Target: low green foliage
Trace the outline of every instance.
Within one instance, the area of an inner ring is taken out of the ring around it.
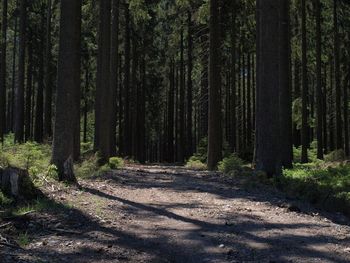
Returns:
[[[122,158],[118,157],[112,157],[110,158],[109,159],[109,167],[112,169],[119,169],[124,167],[124,160]]]
[[[10,205],[13,201],[13,200],[4,195],[2,191],[0,189],[0,207],[4,207]]]
[[[51,149],[50,145],[46,144],[40,144],[33,142],[27,142],[23,144],[17,144],[13,143],[13,135],[12,134],[5,136],[5,141],[3,146],[0,152],[0,167],[4,167],[11,166],[27,170],[35,183],[39,183],[48,178],[57,178],[57,171],[56,167],[50,164],[51,153]]]
[[[93,150],[93,146],[92,142],[82,142],[81,145],[81,151],[83,155],[85,153]]]
[[[218,165],[218,170],[226,174],[234,175],[242,170],[243,162],[236,154],[231,154],[230,156],[223,159]]]
[[[103,175],[103,174],[108,172],[112,169],[110,165],[111,164],[106,164],[100,167],[98,163],[99,157],[97,153],[95,154],[90,156],[85,159],[80,163],[75,164],[75,166],[74,170],[77,177],[86,179],[94,177]],[[120,160],[118,160],[118,164],[120,165]],[[123,166],[119,166],[120,169]],[[116,161],[115,159],[112,160]],[[116,163],[113,164],[116,165]]]
[[[284,191],[292,195],[306,199],[313,203],[325,206],[326,208],[338,210],[350,214],[350,197],[350,164],[329,164],[331,163],[315,164],[296,164],[294,168],[289,170],[284,170],[283,175],[279,180],[280,185]],[[337,206],[333,205],[337,203]]]
[[[29,245],[30,244],[30,240],[29,236],[27,232],[23,232],[25,233],[20,233],[17,239],[17,242],[20,247],[25,247]]]
[[[329,153],[330,154],[325,155],[324,160],[327,162],[332,162],[343,161],[347,158],[346,157],[344,150],[339,149],[341,150],[336,150]]]
[[[97,154],[96,154],[87,158],[80,163],[76,164],[75,163],[75,168],[74,168],[76,176],[82,178],[89,178],[95,175],[99,168],[98,163],[98,158]]]
[[[187,160],[186,167],[191,169],[198,170],[205,170],[207,169],[207,165],[206,164],[202,162],[200,158],[196,156],[192,156],[188,161]]]
[[[207,161],[207,155],[208,139],[209,138],[205,137],[199,141],[197,148],[197,152],[194,155],[195,158],[202,163],[206,163]],[[228,157],[230,156],[230,152],[229,145],[227,141],[224,141],[223,144],[222,156],[224,157]]]
[[[308,150],[308,158],[310,162],[314,162],[313,163],[318,161],[317,156],[317,141],[313,141],[310,145],[310,147]],[[299,147],[293,147],[293,151],[294,161],[296,163],[300,163],[301,161],[301,146]]]

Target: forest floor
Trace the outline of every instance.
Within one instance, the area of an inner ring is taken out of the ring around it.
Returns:
[[[107,173],[103,176],[86,180],[80,180],[80,187],[65,186],[57,183],[45,186],[42,190],[54,203],[50,209],[38,212],[30,211],[19,217],[0,222],[0,238],[6,239],[14,228],[25,233],[21,236],[27,243],[23,248],[0,244],[0,262],[74,262],[177,262],[181,263],[222,262],[350,262],[350,221],[339,214],[329,214],[320,211],[305,203],[287,198],[281,193],[264,185],[257,184],[251,185],[243,179],[226,177],[218,173],[188,170],[183,167],[130,165],[124,169]]]

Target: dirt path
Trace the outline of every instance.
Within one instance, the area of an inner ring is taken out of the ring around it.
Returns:
[[[334,223],[326,214],[321,216],[313,209],[307,205],[299,204],[295,207],[287,207],[288,200],[278,193],[260,186],[246,190],[237,179],[228,179],[214,173],[190,171],[177,167],[142,166],[133,166],[117,172],[112,172],[98,179],[81,181],[82,189],[60,188],[52,187],[48,194],[57,201],[74,205],[61,207],[54,213],[34,213],[27,217],[26,224],[31,241],[26,250],[21,250],[0,246],[0,262],[156,262],[177,262],[181,263],[220,262],[350,262],[350,228],[348,222],[341,216],[342,224]]]

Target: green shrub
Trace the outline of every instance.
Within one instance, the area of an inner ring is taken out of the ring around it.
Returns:
[[[109,159],[109,167],[112,169],[119,169],[124,167],[124,160],[122,158],[118,157],[112,157],[110,158]]]
[[[13,141],[13,135],[11,134],[5,137],[5,141],[0,153],[0,167],[4,168],[8,166],[11,166],[27,170],[29,174],[35,183],[43,180],[43,177],[48,178],[56,178],[55,168],[50,164],[51,152],[51,146],[47,144],[40,144],[33,142],[27,142],[23,144],[15,144]]]
[[[197,148],[197,151],[194,155],[195,158],[196,156],[196,160],[200,161],[202,163],[206,163],[207,161],[207,155],[208,139],[206,136],[199,141]],[[223,144],[222,156],[225,157],[229,157],[230,155],[231,154],[229,145],[227,141],[224,141]]]
[[[310,145],[310,147],[308,150],[308,156],[309,162],[316,162],[318,161],[317,156],[317,141],[313,141]],[[293,147],[293,158],[295,163],[300,163],[301,161],[301,147]]]
[[[8,205],[12,203],[13,200],[5,196],[1,190],[0,191],[0,207],[3,207]]]
[[[222,173],[234,175],[242,170],[243,162],[236,154],[231,154],[230,156],[225,158],[219,163],[218,167],[219,171],[224,172]]]
[[[206,170],[207,168],[206,164],[201,161],[197,156],[193,156],[187,161],[186,166],[188,168],[198,170]]]
[[[89,178],[93,176],[97,172],[99,168],[97,162],[98,158],[96,154],[95,154],[86,159],[82,162],[78,164],[75,164],[75,168],[74,168],[76,176],[82,178]]]
[[[341,150],[337,150],[333,151],[326,155],[325,156],[324,158],[326,162],[333,162],[342,161],[346,159],[346,156],[344,151],[340,149]]]
[[[281,186],[286,192],[295,196],[303,198],[315,203],[323,205],[327,200],[331,200],[340,204],[340,203],[349,204],[350,182],[350,165],[345,165],[341,164],[334,167],[328,166],[297,165],[292,169],[288,170],[284,170],[283,175],[281,178]],[[339,207],[335,209],[342,209]]]
[[[88,152],[92,150],[93,150],[93,144],[90,142],[82,142],[81,145],[81,152],[84,153]]]

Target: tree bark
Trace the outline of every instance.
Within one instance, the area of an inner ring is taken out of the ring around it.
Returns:
[[[192,71],[193,67],[193,57],[192,53],[193,51],[192,28],[192,18],[191,11],[188,11],[188,22],[187,20],[188,26],[188,40],[187,38],[188,45],[187,49],[188,53],[187,76],[187,127],[187,141],[186,139],[187,151],[186,156],[187,158],[193,155],[193,150],[193,101],[192,103],[193,97]]]
[[[52,0],[47,0],[47,7],[46,30],[46,36],[45,59],[45,98],[44,121],[44,133],[46,138],[51,137],[52,135],[52,66],[51,68],[52,59],[51,48],[52,50],[51,37],[51,30],[52,8]]]
[[[62,181],[76,182],[73,168],[74,140],[76,125],[76,118],[73,114],[69,114],[76,110],[76,98],[77,90],[80,90],[80,66],[81,32],[81,0],[72,1],[70,0],[61,0],[61,9],[59,47],[57,91],[56,104],[56,113],[53,146],[53,153],[52,160],[58,169],[59,180]]]
[[[279,96],[279,77],[276,77],[276,72],[279,72],[280,57],[278,52],[279,48],[279,21],[280,3],[274,0],[257,0],[258,16],[258,34],[257,41],[258,53],[257,68],[258,66],[257,77],[257,110],[256,123],[258,132],[256,144],[256,169],[266,172],[269,176],[281,174],[281,162],[279,136],[280,135]]]
[[[335,114],[336,118],[336,149],[344,149],[342,133],[341,98],[340,75],[340,49],[339,36],[338,13],[337,6],[338,0],[334,0],[333,10],[334,26],[334,67],[335,89],[335,97],[336,99],[335,104],[336,110]]]
[[[323,159],[323,118],[322,97],[323,99],[322,90],[322,62],[321,58],[322,54],[321,29],[321,7],[320,0],[315,1],[316,7],[315,5],[316,15],[316,83],[316,95],[317,117],[316,127],[317,131],[317,159]]]
[[[14,114],[15,124],[14,128],[15,132],[15,142],[23,142],[24,138],[24,97],[25,75],[25,56],[27,32],[26,33],[27,19],[27,0],[20,0],[20,11],[19,34],[19,50],[18,73],[18,82],[16,86],[15,93],[15,101]]]
[[[302,0],[302,117],[301,140],[302,148],[301,163],[308,163],[308,152],[309,136],[308,113],[308,88],[307,65],[307,53],[306,24],[306,7],[305,0]]]
[[[100,15],[99,34],[98,49],[97,72],[96,95],[95,99],[96,103],[95,107],[96,118],[97,140],[98,142],[97,149],[99,153],[100,160],[100,164],[106,163],[112,155],[112,151],[111,146],[114,141],[113,138],[113,133],[111,123],[114,119],[113,112],[113,95],[114,93],[110,84],[111,62],[110,54],[111,48],[111,0],[100,0]]]
[[[1,40],[0,66],[0,141],[3,142],[4,140],[4,133],[5,135],[7,125],[6,120],[6,107],[7,85],[6,80],[7,72],[6,74],[7,64],[6,60],[7,44],[7,22],[8,2],[7,0],[3,0],[2,3],[2,22],[1,29],[2,33]]]
[[[221,57],[220,53],[221,47],[221,43],[219,11],[219,0],[210,0],[210,19],[209,26],[210,30],[209,71],[209,99],[208,142],[208,159],[207,161],[208,169],[212,170],[216,169],[218,163],[222,158],[222,146],[221,101]]]
[[[291,52],[290,37],[290,22],[289,15],[290,0],[280,0],[280,27],[279,31],[280,37],[279,54],[280,58],[279,69],[280,107],[280,135],[281,159],[283,167],[287,168],[291,168],[293,159],[292,136],[292,106],[291,83],[291,77],[290,73],[291,69],[290,65],[291,63],[290,57]]]

